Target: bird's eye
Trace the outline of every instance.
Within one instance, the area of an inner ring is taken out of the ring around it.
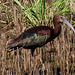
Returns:
[[[63,20],[65,19],[61,16],[60,19]]]
[[[61,19],[63,18],[61,17],[60,17]]]

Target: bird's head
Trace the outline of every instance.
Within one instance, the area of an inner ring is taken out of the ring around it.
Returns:
[[[62,22],[68,25],[74,32],[75,34],[75,30],[71,24],[67,21],[63,15],[56,14],[53,19],[54,21],[58,22]]]

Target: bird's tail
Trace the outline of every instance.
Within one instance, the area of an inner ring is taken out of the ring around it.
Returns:
[[[15,45],[15,43],[13,42],[11,42],[7,44],[7,51],[10,52],[12,51]]]
[[[15,46],[15,42],[14,41],[12,42],[12,41],[7,44],[7,48],[13,48]]]
[[[17,48],[23,47],[24,44],[25,46],[27,39],[22,39],[19,37],[14,40],[10,41],[7,45],[7,49],[9,49],[9,51],[12,51],[14,47],[14,50],[18,49],[16,48],[19,47]]]
[[[14,50],[13,49],[10,49],[6,52],[10,52]]]
[[[19,44],[19,42],[15,40],[10,42],[7,44],[8,53],[9,52],[13,50],[14,47],[14,50],[17,49],[17,48]]]

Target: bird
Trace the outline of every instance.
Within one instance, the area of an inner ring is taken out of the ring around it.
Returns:
[[[20,34],[17,38],[11,41],[7,44],[7,48],[9,49],[8,52],[11,52],[13,49],[13,47],[15,51],[16,50],[18,46],[18,49],[22,49],[23,48],[27,49],[31,49],[31,51],[32,57],[34,55],[34,51],[37,47],[41,47],[54,39],[58,36],[59,36],[59,35],[61,32],[61,24],[59,23],[63,22],[67,24],[74,32],[75,34],[75,30],[71,24],[67,21],[63,15],[58,14],[54,15],[53,20],[54,28],[50,28],[49,26],[36,26],[27,30],[26,30]]]

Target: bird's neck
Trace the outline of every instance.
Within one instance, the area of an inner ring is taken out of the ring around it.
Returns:
[[[55,36],[58,36],[60,34],[61,30],[61,26],[59,22],[57,21],[58,22],[54,22],[54,32]]]

